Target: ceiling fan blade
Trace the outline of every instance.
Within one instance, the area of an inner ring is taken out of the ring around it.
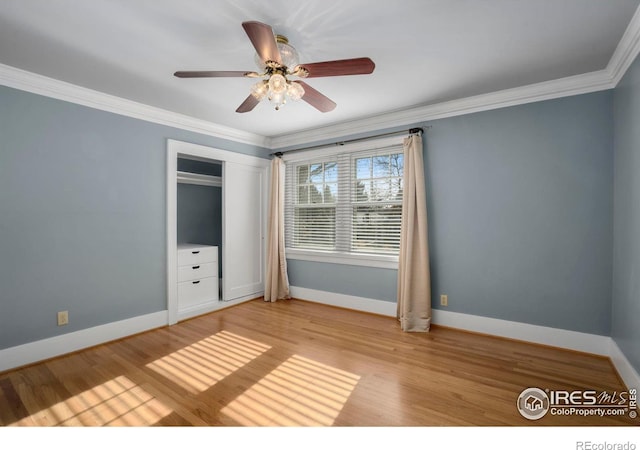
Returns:
[[[257,53],[263,61],[273,61],[280,64],[282,63],[280,54],[272,28],[268,25],[257,21],[250,21],[241,23],[244,29],[256,50]]]
[[[260,101],[250,94],[244,101],[236,110],[236,112],[241,113],[249,112],[250,111],[254,109]]]
[[[298,81],[296,82],[303,86],[305,92],[302,99],[323,113],[331,111],[336,108],[336,103],[331,100],[307,84],[302,81]]]
[[[322,62],[305,64],[301,64],[297,66],[309,72],[306,78],[336,76],[369,74],[373,72],[375,65],[373,61],[370,58],[364,57],[362,58],[357,58]]]
[[[252,74],[259,75],[254,72],[240,71],[178,71],[174,73],[174,76],[181,78],[190,78],[213,77],[249,77],[254,75]]]

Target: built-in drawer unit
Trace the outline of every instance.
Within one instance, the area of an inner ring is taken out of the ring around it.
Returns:
[[[218,246],[210,246],[194,244],[180,244],[178,247],[178,265],[179,267],[187,265],[196,265],[200,263],[213,262],[217,263],[218,257]]]
[[[217,277],[218,267],[217,263],[199,263],[194,265],[178,266],[178,282],[188,281],[195,280],[207,277]]]
[[[192,307],[206,304],[213,301],[218,301],[218,277],[208,277],[202,279],[187,281],[178,283],[178,294],[179,310],[184,310]]]
[[[180,244],[177,251],[178,275],[177,280],[178,312],[181,317],[188,317],[192,311],[194,316],[209,306],[218,302],[219,298],[218,273],[218,247],[198,244]]]

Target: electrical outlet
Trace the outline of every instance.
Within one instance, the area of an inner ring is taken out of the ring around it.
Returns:
[[[440,297],[440,302],[441,306],[448,306],[448,297],[446,294],[442,294]]]
[[[57,322],[58,326],[62,326],[67,324],[69,323],[68,312],[69,311],[62,311],[57,313]]]

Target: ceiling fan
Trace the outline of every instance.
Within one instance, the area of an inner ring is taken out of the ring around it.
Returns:
[[[253,110],[260,101],[266,98],[275,105],[277,111],[289,100],[295,101],[301,99],[322,112],[329,112],[337,106],[334,102],[301,80],[290,80],[289,76],[302,79],[320,77],[367,74],[373,73],[375,65],[371,59],[366,57],[313,63],[299,64],[297,51],[288,43],[288,39],[281,35],[275,35],[270,25],[255,21],[250,21],[241,23],[257,52],[256,62],[261,71],[178,71],[173,74],[180,78],[223,77],[237,77],[262,78],[251,87],[251,93],[236,110],[239,114]]]

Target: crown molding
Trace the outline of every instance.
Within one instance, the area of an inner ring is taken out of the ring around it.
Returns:
[[[598,71],[529,85],[435,104],[416,107],[392,112],[356,120],[274,137],[270,139],[269,146],[274,149],[279,149],[321,140],[374,131],[382,129],[403,126],[450,117],[457,116],[523,104],[605,90],[615,87],[610,72],[604,69]]]
[[[65,101],[145,121],[238,142],[264,147],[268,147],[268,139],[260,135],[228,127],[133,101],[75,85],[6,65],[0,64],[0,85]]]
[[[640,7],[638,7],[622,37],[607,66],[607,70],[610,74],[614,87],[618,84],[630,66],[634,61],[640,52]]]

